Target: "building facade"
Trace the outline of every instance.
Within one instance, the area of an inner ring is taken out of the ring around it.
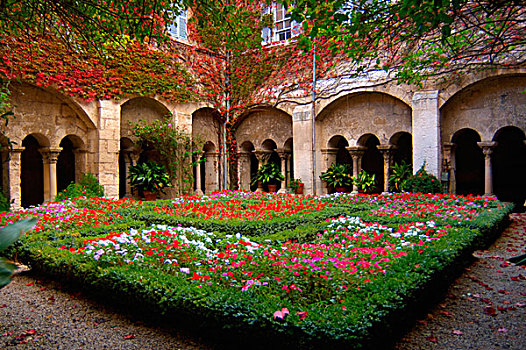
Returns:
[[[503,200],[520,202],[526,200],[526,69],[479,72],[449,84],[429,84],[422,89],[393,83],[356,85],[352,90],[333,91],[330,98],[318,100],[313,113],[312,104],[288,103],[277,107],[263,106],[253,108],[240,117],[235,126],[238,157],[238,183],[240,189],[255,190],[250,177],[261,163],[275,161],[285,174],[282,189],[292,177],[302,179],[306,193],[324,194],[328,191],[318,176],[333,163],[349,163],[356,175],[361,168],[376,174],[382,191],[388,191],[387,180],[392,163],[404,160],[412,164],[415,172],[425,163],[427,171],[443,179],[450,193],[496,194]],[[170,115],[174,123],[204,140],[204,147],[200,155],[205,160],[196,171],[195,193],[209,192],[223,188],[221,158],[222,126],[216,111],[205,103],[172,103],[152,96],[87,102],[67,96],[58,91],[23,83],[13,83],[11,89],[15,117],[6,130],[6,136],[16,143],[11,150],[3,146],[2,177],[3,188],[15,207],[37,205],[51,200],[71,182],[78,181],[82,173],[89,172],[97,176],[109,198],[134,196],[126,179],[127,167],[140,161],[142,150],[137,149],[131,136],[131,124],[140,120],[150,121]]]

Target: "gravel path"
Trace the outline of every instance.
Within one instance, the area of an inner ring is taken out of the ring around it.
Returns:
[[[416,325],[394,348],[398,350],[427,349],[526,349],[526,267],[516,266],[507,262],[508,258],[526,253],[526,214],[511,214],[511,224],[488,250],[475,252],[476,261],[449,287],[446,297],[422,319],[417,321]]]
[[[13,349],[213,349],[205,341],[180,332],[176,329],[153,323],[148,323],[83,297],[80,292],[66,289],[56,282],[43,279],[22,268],[15,277],[12,283],[0,291],[0,348]],[[478,258],[450,288],[444,300],[423,319],[395,346],[395,350],[431,349],[526,349],[526,269],[507,263],[507,258],[524,253],[526,245],[526,214],[513,214],[511,225],[488,251],[479,251],[474,254]]]

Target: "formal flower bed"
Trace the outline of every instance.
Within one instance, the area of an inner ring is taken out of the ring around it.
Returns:
[[[300,243],[288,241],[282,244],[256,243],[245,237],[235,235],[220,239],[213,234],[192,228],[158,226],[153,228],[110,234],[104,237],[85,240],[83,247],[70,250],[72,254],[88,256],[99,262],[114,265],[131,265],[159,269],[203,288],[214,284],[246,291],[250,289],[266,295],[270,298],[278,297],[302,305],[315,302],[344,299],[347,292],[375,279],[377,274],[383,274],[395,261],[413,251],[423,255],[430,244],[447,234],[448,228],[436,228],[434,222],[406,224],[388,227],[372,223],[366,223],[355,217],[340,217],[327,223],[327,230],[310,243]]]
[[[5,223],[32,215],[40,218],[37,231],[24,236],[15,248],[22,261],[43,273],[78,282],[88,290],[103,294],[104,299],[136,306],[146,311],[180,316],[184,323],[198,325],[209,332],[235,330],[241,339],[258,336],[261,341],[275,341],[306,346],[371,346],[390,338],[376,335],[393,332],[406,316],[410,318],[410,308],[439,286],[447,285],[449,272],[459,267],[471,251],[493,237],[511,209],[493,198],[402,194],[378,196],[329,196],[323,197],[258,194],[243,192],[221,192],[202,197],[190,196],[153,203],[143,203],[129,200],[79,199],[3,215],[0,220]]]
[[[169,204],[160,206],[155,208],[156,212],[164,214],[205,219],[224,220],[265,220],[280,217],[286,217],[297,214],[307,214],[315,211],[319,211],[332,206],[332,203],[320,201],[310,196],[295,196],[284,194],[276,194],[260,192],[228,191],[224,191],[201,197],[195,196],[187,196],[173,201]]]
[[[355,195],[339,194],[326,197],[325,200],[331,201],[337,204],[344,205],[371,204],[370,214],[383,216],[394,217],[429,218],[430,219],[435,218],[461,220],[470,220],[482,212],[500,207],[500,203],[496,197],[476,196],[460,196],[448,194],[393,193],[382,195]]]

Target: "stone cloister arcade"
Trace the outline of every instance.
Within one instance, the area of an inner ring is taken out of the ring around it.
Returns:
[[[313,134],[311,105],[288,104],[281,107],[260,107],[249,110],[234,125],[238,156],[238,183],[241,190],[258,190],[251,179],[263,163],[275,162],[285,177],[279,187],[284,190],[292,178],[301,178],[307,193],[324,194],[328,190],[318,177],[333,163],[350,164],[355,175],[362,169],[375,174],[378,181],[377,192],[388,191],[388,178],[391,165],[404,161],[412,164],[414,172],[425,162],[427,171],[440,177],[449,176],[448,188],[451,193],[497,194],[501,199],[519,202],[526,199],[526,96],[526,73],[502,74],[490,72],[483,76],[466,78],[464,82],[447,86],[430,86],[421,90],[397,85],[358,89],[352,92],[343,92],[317,104]],[[133,142],[131,125],[141,120],[150,121],[168,116],[180,127],[188,131],[204,145],[197,158],[204,161],[194,170],[196,194],[207,193],[225,187],[221,162],[222,126],[217,112],[205,103],[172,103],[153,97],[136,97],[118,101],[79,101],[52,90],[21,83],[12,85],[12,101],[16,118],[11,120],[5,134],[15,144],[12,149],[2,147],[2,187],[15,206],[36,205],[50,200],[70,183],[78,181],[82,173],[89,172],[96,175],[110,198],[135,196],[126,179],[129,166],[148,159],[155,159],[157,155],[147,149],[139,149]]]

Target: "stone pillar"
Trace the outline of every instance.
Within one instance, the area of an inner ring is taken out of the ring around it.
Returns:
[[[215,151],[211,152],[205,152],[204,156],[206,160],[205,163],[205,192],[207,193],[219,190],[219,163],[220,153]]]
[[[250,191],[250,158],[251,152],[241,151],[238,154],[238,168],[239,184],[239,188],[242,190]]]
[[[9,198],[12,202],[11,207],[13,210],[21,208],[21,154],[25,148],[19,146],[13,145],[13,148],[10,150],[8,164],[8,173],[9,183],[8,190]]]
[[[439,100],[439,90],[433,91],[419,91],[414,93],[412,100],[412,117],[413,151],[413,171],[415,174],[425,162],[426,164],[426,171],[440,178],[439,172],[441,163],[440,156],[440,121]]]
[[[293,165],[292,165],[290,161],[291,159],[291,153],[286,153],[285,158],[286,156],[286,162],[287,166],[286,171],[286,183],[287,185],[290,184],[291,180],[291,169]]]
[[[287,158],[287,153],[285,150],[281,149],[277,149],[276,151],[278,154],[280,158],[281,162],[281,171],[284,178],[281,182],[281,186],[279,191],[277,192],[280,193],[285,193],[287,192],[286,187],[288,183],[287,180],[286,166]]]
[[[496,142],[488,141],[483,141],[481,142],[477,142],[478,146],[482,148],[485,159],[485,196],[492,196],[493,194],[492,166],[491,161],[491,155],[493,151],[497,144]]]
[[[384,194],[389,192],[389,177],[391,161],[392,152],[394,148],[392,145],[380,145],[376,148],[382,153],[384,162],[384,177],[383,192]]]
[[[361,169],[361,160],[366,150],[366,147],[360,146],[352,146],[350,147],[346,147],[346,148],[349,152],[353,160],[353,178],[357,178],[359,173]],[[358,193],[358,188],[357,186],[353,184],[353,189],[352,193]]]
[[[57,194],[57,171],[56,164],[57,166],[58,157],[62,149],[63,148],[46,148],[48,147],[39,149],[39,150],[43,157],[44,183],[44,203],[46,203],[54,200]]]
[[[314,165],[312,161],[313,157],[312,120],[312,106],[298,106],[294,108],[292,115],[293,141],[294,167],[294,176],[297,178],[301,178],[304,185],[305,194],[313,194],[314,189],[314,185],[313,181],[319,181],[318,174],[313,174],[314,170]]]
[[[81,180],[82,174],[87,173],[87,158],[88,150],[78,148],[80,149],[74,149],[75,163],[75,182],[77,183]]]
[[[338,151],[339,150],[334,148],[330,148],[328,149],[322,149],[321,151],[322,155],[322,159],[324,168],[323,168],[322,172],[327,170],[333,163],[336,163],[336,158]],[[329,192],[327,184],[324,180],[322,183],[322,190],[321,188],[320,194],[326,194]]]
[[[456,193],[456,173],[455,166],[456,168],[455,159],[455,152],[456,144],[448,142],[443,143],[444,157],[444,167],[443,171],[449,173],[448,193],[452,194]]]
[[[194,194],[198,195],[202,195],[204,194],[201,187],[201,181],[202,183],[201,174],[201,163],[200,161],[204,153],[202,151],[196,154],[196,163],[197,161],[196,168],[195,185],[195,189]]]
[[[121,108],[119,101],[111,100],[98,101],[98,115],[99,119],[98,132],[98,142],[96,145],[96,158],[94,163],[99,182],[104,188],[105,196],[112,198],[119,198],[119,181],[118,160],[120,144],[120,118]]]

